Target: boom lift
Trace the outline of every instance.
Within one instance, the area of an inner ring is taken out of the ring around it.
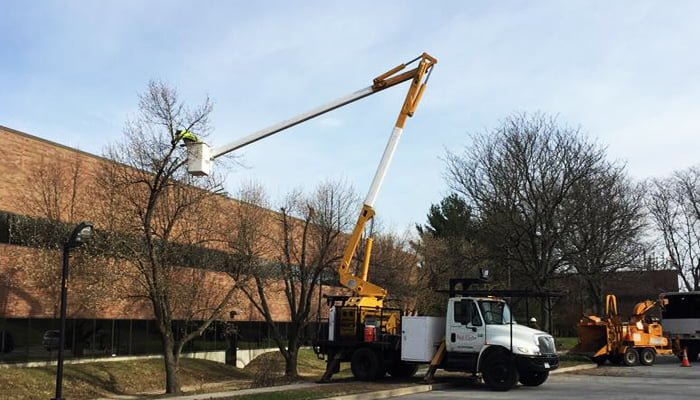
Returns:
[[[340,283],[352,291],[354,295],[348,299],[346,304],[358,307],[369,307],[380,310],[387,295],[387,290],[367,280],[372,242],[372,238],[368,238],[365,245],[365,255],[361,274],[353,274],[350,269],[351,262],[359,244],[365,225],[375,216],[374,203],[392,159],[405,125],[407,118],[412,117],[423,95],[428,79],[437,60],[426,53],[419,56],[406,63],[398,65],[373,79],[372,85],[269,127],[252,133],[226,145],[213,149],[204,142],[195,142],[187,143],[188,163],[188,171],[195,176],[209,175],[213,160],[238,149],[338,108],[372,95],[407,81],[411,81],[410,86],[363,205],[359,216],[345,249],[338,270]],[[417,63],[417,67],[404,71],[409,65]]]
[[[401,316],[401,310],[384,307],[387,290],[368,281],[368,272],[372,242],[371,237],[366,240],[362,271],[353,273],[350,266],[366,225],[375,216],[374,203],[408,118],[413,115],[423,95],[428,79],[437,60],[425,53],[407,63],[401,64],[376,77],[372,85],[302,114],[246,136],[225,146],[212,149],[204,142],[188,142],[188,171],[195,175],[209,175],[213,159],[335,109],[407,81],[411,83],[354,228],[350,236],[338,268],[340,283],[352,291],[352,296],[328,296],[329,312],[327,337],[314,340],[314,351],[327,360],[326,371],[320,381],[327,381],[338,370],[341,362],[350,362],[353,375],[358,379],[371,380],[383,377],[387,372],[394,377],[411,377],[420,365],[429,364],[433,373],[437,369],[481,373],[488,385],[496,390],[510,390],[519,380],[523,385],[538,386],[545,382],[550,370],[557,369],[558,361],[552,335],[514,323],[505,300],[489,297],[463,297],[453,293],[448,301],[446,317]],[[418,66],[405,72],[407,66],[416,62]]]

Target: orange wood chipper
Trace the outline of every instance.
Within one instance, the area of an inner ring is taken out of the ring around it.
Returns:
[[[646,315],[649,310],[656,306],[657,302],[646,300],[635,305],[633,314],[629,321],[622,321],[618,312],[616,296],[612,295],[606,295],[605,314],[603,318],[592,315],[585,316],[578,324],[578,344],[568,353],[587,356],[600,365],[608,361],[614,364],[620,364],[631,366],[640,363],[647,366],[653,364],[657,355],[666,355],[673,354],[672,347],[668,339],[663,336],[663,328],[658,318]]]

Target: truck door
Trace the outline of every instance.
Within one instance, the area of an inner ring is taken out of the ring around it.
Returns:
[[[453,307],[447,320],[446,345],[448,352],[472,353],[478,353],[485,343],[484,325],[476,304],[473,299],[454,299]]]

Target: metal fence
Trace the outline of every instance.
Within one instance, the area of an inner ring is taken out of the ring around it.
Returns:
[[[108,319],[68,319],[66,323],[65,359],[162,354],[162,345],[156,321],[150,320]],[[58,347],[58,331],[60,324],[59,319],[16,318],[0,318],[0,363],[21,363],[35,361],[52,361],[56,359]],[[264,322],[252,321],[216,321],[208,327],[204,333],[188,343],[182,352],[211,351],[226,350],[229,346],[231,335],[236,335],[238,349],[250,349],[276,347],[276,343],[272,339],[270,327]],[[174,335],[181,337],[197,328],[197,324],[183,321],[175,321],[172,328]],[[310,324],[305,333],[306,345],[316,332],[316,324]],[[279,321],[278,328],[285,336],[289,328],[289,323]]]

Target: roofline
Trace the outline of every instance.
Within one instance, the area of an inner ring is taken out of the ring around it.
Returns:
[[[56,142],[46,139],[21,131],[2,125],[0,125],[0,129],[8,132],[14,134],[30,139],[45,143],[62,149],[81,154],[86,156],[113,163],[120,164],[106,157],[91,153],[72,147]]]

